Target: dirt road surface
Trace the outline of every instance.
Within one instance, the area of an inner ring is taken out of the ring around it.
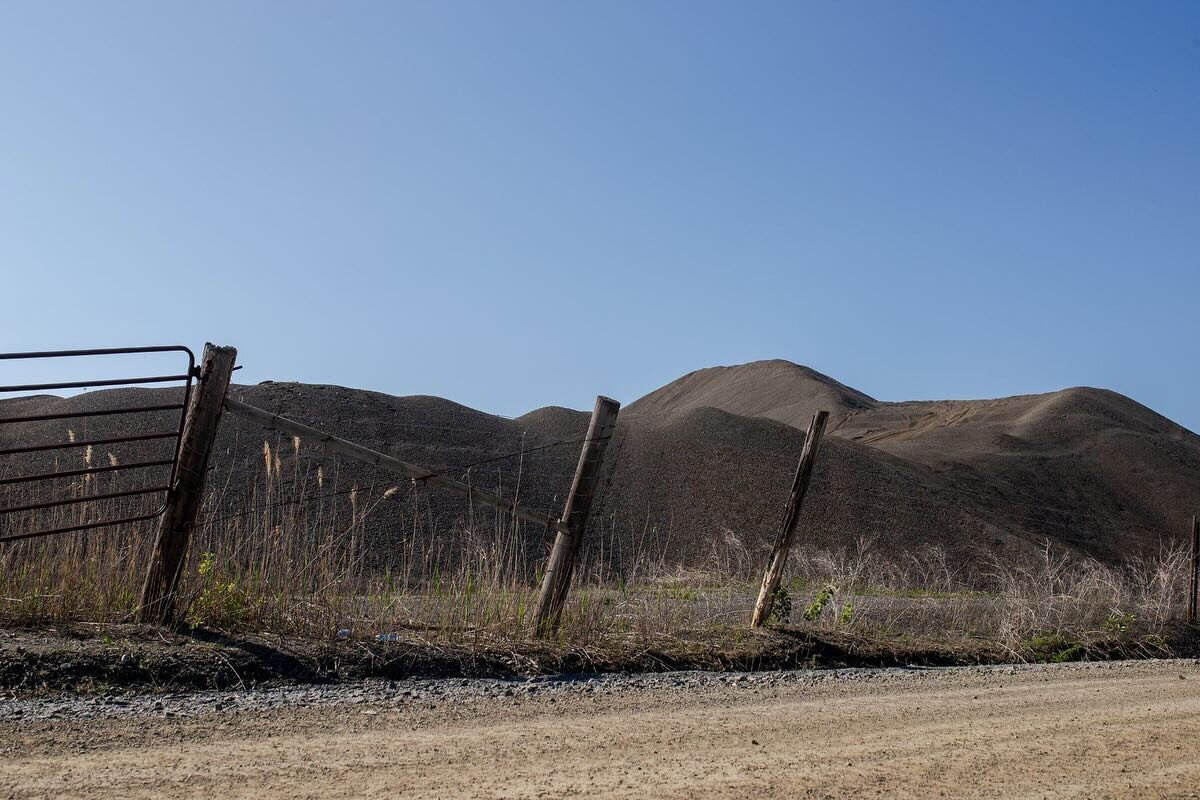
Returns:
[[[193,695],[137,704],[8,700],[7,716],[0,716],[0,798],[130,798],[571,797],[735,798],[748,797],[963,797],[1200,798],[1200,666],[1190,660],[1039,667],[770,673],[765,675],[628,676],[534,684],[456,681],[443,690],[431,683],[334,688],[314,694],[284,694],[265,704],[230,695],[199,708]],[[109,709],[86,718],[82,708]]]

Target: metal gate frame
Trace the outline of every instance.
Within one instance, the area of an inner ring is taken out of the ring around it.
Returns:
[[[182,344],[161,346],[6,353],[0,354],[0,361],[6,361],[177,352],[185,354],[188,362],[185,374],[0,386],[0,395],[23,392],[84,388],[117,387],[156,383],[183,383],[184,395],[181,403],[125,407],[108,410],[34,415],[25,417],[0,417],[0,426],[46,421],[136,414],[180,410],[179,421],[176,430],[114,438],[34,444],[0,450],[2,456],[103,445],[174,438],[175,442],[171,458],[106,466],[0,478],[0,486],[49,481],[54,479],[171,465],[170,477],[165,485],[0,508],[0,543],[149,520],[159,517],[166,509],[177,478],[179,453],[194,381],[199,375],[194,353]],[[163,492],[163,502],[155,512],[50,529],[3,535],[3,519],[9,515],[122,497],[150,495]]]

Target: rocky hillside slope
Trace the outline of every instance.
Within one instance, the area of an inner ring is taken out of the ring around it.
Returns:
[[[610,452],[588,542],[609,564],[630,569],[639,559],[696,566],[758,562],[775,533],[808,420],[821,407],[832,414],[802,521],[805,541],[836,548],[866,536],[897,557],[932,544],[973,562],[1033,557],[1045,541],[1111,561],[1157,549],[1163,541],[1184,534],[1200,484],[1200,438],[1128,398],[1098,389],[1073,388],[1052,394],[977,401],[883,403],[810,369],[779,360],[692,372],[625,407]],[[587,425],[588,413],[547,407],[514,419],[490,415],[434,396],[399,397],[333,386],[269,382],[233,388],[234,396],[251,403],[551,512],[560,511]],[[351,489],[359,512],[370,507],[370,544],[381,554],[402,546],[415,529],[437,529],[452,537],[494,529],[495,516],[363,465],[338,461],[230,414],[224,421],[214,464],[207,518],[215,523],[285,497],[303,504],[327,495],[330,513],[348,513]],[[161,401],[167,390],[123,389],[62,398],[40,397],[0,402],[5,415]],[[0,473],[81,466],[82,452],[62,451],[56,455],[6,457]],[[0,427],[0,445],[66,437],[61,421]],[[75,424],[74,436],[102,439],[128,429],[125,418],[92,417]],[[93,453],[94,461],[146,459],[155,445],[120,445]],[[525,531],[529,556],[542,552],[543,532]]]

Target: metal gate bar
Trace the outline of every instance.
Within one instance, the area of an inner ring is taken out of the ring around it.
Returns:
[[[169,460],[159,460],[90,468],[0,479],[0,485],[7,485],[44,480],[112,472],[157,466],[169,465],[175,462]]]
[[[178,470],[178,454],[192,389],[192,380],[197,374],[194,354],[186,346],[165,346],[29,352],[0,354],[0,361],[29,360],[177,352],[186,356],[187,367],[184,373],[106,379],[0,385],[0,394],[52,390],[131,386],[145,384],[181,383],[184,393],[182,403],[162,403],[97,410],[0,417],[0,426],[17,425],[28,423],[179,411],[178,423],[174,430],[115,437],[106,437],[64,442],[41,442],[0,449],[0,456],[15,456],[69,449],[171,439],[176,440],[170,458],[155,458],[127,463],[7,477],[0,479],[0,486],[47,483],[63,478],[88,476],[170,466],[170,476],[164,485],[145,486],[134,489],[60,498],[35,502],[0,508],[0,542],[13,541],[154,519],[163,513]],[[163,503],[153,513],[137,513],[40,530],[10,531],[3,517],[99,501],[162,493]]]
[[[180,410],[186,408],[185,404],[163,404],[163,405],[123,408],[61,414],[49,414],[24,417],[4,418],[0,416],[0,424],[23,422],[52,421],[61,419],[80,418],[173,410]]]
[[[151,434],[144,434],[133,436],[59,443],[4,449],[0,450],[0,455],[6,455],[21,454],[54,450],[141,441],[147,441],[175,437],[179,436],[179,431],[167,431]]]
[[[0,386],[0,392],[16,392],[65,389],[72,388],[85,388],[110,387],[151,383],[176,382],[188,379],[189,375],[168,375],[166,376],[156,376],[103,380],[81,381],[53,383]]]
[[[11,507],[0,509],[0,514],[16,513],[84,503],[101,500],[105,500],[131,496],[137,496],[167,491],[169,487],[165,486],[154,486],[108,493],[81,496],[59,501],[52,501]]]
[[[59,534],[101,528],[119,524],[126,524],[154,519],[162,515],[164,509],[160,508],[151,513],[128,517],[117,520],[109,520],[25,533],[6,535],[0,538],[0,543],[10,542]]]

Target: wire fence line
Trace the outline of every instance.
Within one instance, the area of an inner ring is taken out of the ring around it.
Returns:
[[[327,499],[371,492],[377,489],[392,489],[403,485],[403,481],[377,481],[366,485],[283,500],[243,507],[237,511],[214,516],[215,510],[198,515],[197,523],[211,524],[260,513],[275,508],[317,503]],[[610,439],[612,435],[608,436],[560,441],[508,453],[466,464],[458,465],[442,470],[440,474],[448,472],[463,472],[466,476],[477,467],[559,447],[572,446]],[[523,477],[564,477],[557,474],[522,472]],[[407,479],[413,488],[434,475],[423,478]],[[290,481],[283,485],[295,488],[296,483]]]
[[[245,507],[238,511],[214,517],[211,511],[198,516],[197,524],[213,524],[251,515],[280,507],[312,504],[325,499],[341,497],[380,488],[399,488],[404,481],[376,481],[364,486],[357,486],[332,492],[325,492],[303,498],[296,498]],[[581,445],[611,439],[612,434],[599,437],[553,441],[549,444],[527,447],[469,463],[457,464],[435,471],[429,475],[408,480],[413,487],[433,478],[448,473],[461,473],[469,480],[470,471],[488,464],[496,463],[566,446]],[[536,477],[557,477],[563,479],[562,475],[547,473],[534,473],[522,470],[521,476]],[[317,462],[317,458],[296,450],[292,456]],[[296,481],[286,481],[281,486],[296,487]]]
[[[377,481],[365,485],[309,496],[244,507],[236,511],[213,517],[211,511],[200,516],[206,525],[263,512],[272,508],[318,503],[323,500],[402,486],[404,481]],[[563,440],[515,450],[475,461],[455,464],[438,470],[435,474],[460,473],[469,481],[472,472],[479,467],[514,459],[566,446],[580,446],[591,442],[613,439],[611,434],[600,437]],[[773,479],[779,479],[781,492],[785,487],[792,466],[770,467],[745,457],[784,462],[790,457],[785,453],[746,447],[730,446],[725,449],[731,454],[742,457],[733,469],[738,472],[748,470]],[[920,495],[884,489],[881,484],[874,484],[871,500],[859,495],[843,507],[859,512],[870,511],[885,519],[894,512],[899,502],[910,503]],[[1070,517],[1059,524],[1096,523],[1113,524],[1111,517],[1075,508],[1067,508],[1009,498],[1000,498],[1003,502],[1028,512],[1043,512]],[[597,495],[598,499],[610,493],[620,458],[619,449],[606,459],[605,476]],[[1180,531],[1140,521],[1137,526],[1142,530],[1169,538],[1181,535]],[[568,475],[527,470],[521,470],[521,478],[567,479]],[[988,521],[977,513],[985,509],[962,510],[962,514],[986,525]],[[428,478],[417,478],[408,480],[415,486]],[[295,456],[316,460],[314,456],[299,452]],[[284,485],[294,487],[296,483],[288,481]]]

